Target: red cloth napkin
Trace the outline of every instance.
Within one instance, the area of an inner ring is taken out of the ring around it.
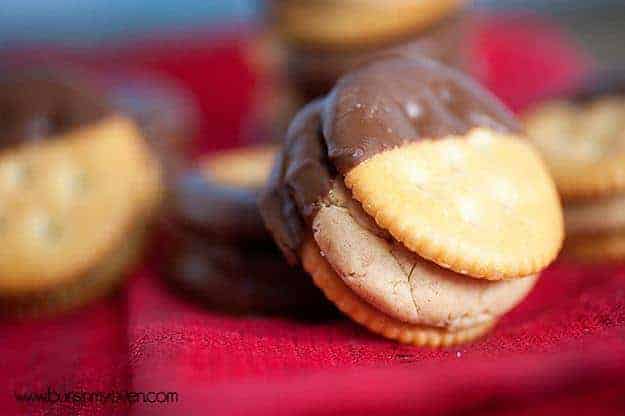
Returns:
[[[492,333],[476,343],[449,349],[434,350],[404,346],[379,338],[347,320],[314,323],[267,317],[234,317],[208,311],[185,301],[169,291],[149,263],[133,274],[127,287],[117,295],[62,317],[22,323],[0,323],[0,408],[3,414],[257,415],[306,414],[312,415],[467,414],[624,414],[625,408],[625,267],[619,265],[583,266],[560,261],[547,270],[528,299],[503,319]],[[558,29],[534,17],[521,19],[480,19],[471,41],[475,75],[516,109],[521,108],[542,92],[574,80],[587,70],[589,62]],[[182,81],[197,95],[204,117],[202,149],[213,149],[239,143],[241,121],[249,111],[254,79],[241,54],[240,42],[222,40],[218,43],[177,45],[148,44],[131,51],[115,51],[116,61],[154,68]],[[63,403],[19,402],[32,393],[42,393],[51,401],[63,399]],[[178,399],[173,403],[148,403],[144,399],[175,401],[174,396],[149,396],[150,392],[174,392]],[[103,392],[96,404],[84,394]],[[76,393],[65,402],[64,392]],[[116,392],[131,395],[110,396]]]

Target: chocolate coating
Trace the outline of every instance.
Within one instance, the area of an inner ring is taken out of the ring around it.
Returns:
[[[4,73],[0,79],[0,146],[3,148],[27,141],[36,141],[65,133],[70,130],[100,120],[112,111],[104,99],[90,88],[86,88],[83,83],[72,78],[47,69],[30,69],[23,71],[12,69]]]
[[[181,155],[187,155],[198,124],[197,106],[190,94],[184,89],[172,81],[141,73],[120,74],[112,77],[102,77],[97,84],[102,84],[102,88],[106,88],[106,98],[116,110],[133,118],[140,126],[146,136],[150,139],[161,154],[173,151]]]
[[[582,102],[586,102],[602,96],[625,96],[625,68],[612,68],[603,70],[591,75],[583,80],[580,85],[573,89],[568,91],[560,95],[571,97],[575,101]]]
[[[339,81],[328,97],[322,118],[323,135],[327,145],[329,158],[338,171],[344,174],[359,163],[382,151],[396,147],[407,142],[465,134],[474,127],[484,127],[503,132],[519,132],[520,127],[512,114],[493,96],[468,77],[458,71],[425,58],[403,57],[397,56],[375,62],[348,75]]]
[[[333,312],[319,290],[297,270],[290,267],[285,263],[264,226],[256,203],[258,190],[224,185],[209,179],[205,173],[193,170],[181,175],[169,195],[170,200],[163,218],[162,228],[166,245],[162,250],[167,254],[164,264],[165,275],[177,288],[214,309],[234,313],[287,313],[298,316],[316,317],[325,316]]]
[[[174,218],[181,225],[208,238],[226,242],[251,241],[269,241],[256,205],[258,194],[256,190],[224,186],[214,182],[209,182],[201,172],[190,171],[181,174],[175,182],[170,193],[168,203],[169,217]]]
[[[175,156],[185,154],[185,147],[193,136],[196,115],[192,101],[182,90],[160,79],[151,80],[140,74],[124,76],[109,74],[98,74],[73,68],[50,66],[7,66],[0,69],[0,146],[12,146],[28,141],[36,141],[55,137],[100,120],[114,113],[121,113],[135,120],[148,142],[164,162],[170,162]]]
[[[333,311],[319,290],[298,270],[288,267],[273,244],[243,243],[236,245],[219,243],[188,231],[179,230],[168,250],[168,260],[165,264],[165,275],[175,288],[186,295],[213,309],[225,312],[239,314],[259,313],[266,314],[285,314],[301,317],[319,318],[331,315]]]
[[[316,204],[321,196],[329,192],[331,179],[334,175],[326,157],[326,151],[320,128],[320,115],[325,101],[318,100],[304,107],[295,117],[288,130],[284,146],[275,165],[267,186],[259,199],[260,209],[267,227],[290,263],[297,262],[297,253],[305,235],[304,218],[312,216]]]
[[[337,174],[345,175],[355,166],[378,153],[413,141],[443,138],[452,135],[463,135],[475,127],[484,127],[503,132],[517,132],[521,130],[515,118],[497,99],[469,78],[457,71],[427,59],[389,54],[386,58],[369,64],[342,78],[326,99],[313,102],[300,111],[290,126],[284,148],[273,171],[271,179],[260,199],[261,212],[265,223],[288,260],[293,263],[297,262],[299,249],[309,230],[310,223],[318,206],[327,195]]]

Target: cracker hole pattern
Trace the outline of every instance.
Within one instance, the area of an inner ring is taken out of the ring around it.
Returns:
[[[27,186],[29,181],[32,179],[32,166],[16,161],[11,161],[0,164],[0,190],[7,192],[11,192],[16,190],[22,186]]]
[[[49,167],[46,160],[41,163],[36,160],[5,160],[0,165],[0,192],[3,196],[5,202],[0,213],[0,232],[5,233],[13,226],[21,227],[24,233],[31,235],[40,241],[45,241],[50,243],[57,242],[63,235],[62,219],[76,204],[89,188],[89,176],[86,170],[73,161],[62,161]],[[19,211],[12,211],[7,206],[13,204],[20,209],[32,209],[32,213],[26,213],[22,221],[15,221],[14,216],[19,215]]]

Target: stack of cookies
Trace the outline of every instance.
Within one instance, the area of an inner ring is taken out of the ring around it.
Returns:
[[[0,314],[4,316],[31,316],[70,309],[108,292],[119,284],[126,271],[139,258],[147,229],[160,203],[162,190],[162,159],[157,153],[157,141],[167,142],[165,131],[136,109],[137,105],[120,107],[98,90],[86,73],[50,67],[11,68],[0,78],[0,113],[4,115],[0,124],[1,147],[0,160]],[[141,99],[140,108],[153,107],[153,101]]]
[[[166,245],[161,252],[165,253],[163,274],[177,290],[214,310],[238,314],[281,314],[309,318],[327,316],[333,310],[315,286],[298,271],[288,266],[273,243],[264,226],[256,203],[259,191],[265,183],[277,152],[277,147],[267,145],[223,151],[203,157],[196,166],[182,172],[173,183],[162,220],[163,241]]]
[[[457,65],[461,62],[458,45],[462,10],[466,0],[393,0],[382,2],[376,0],[318,1],[290,0],[276,0],[272,9],[278,34],[285,44],[288,78],[301,105],[328,92],[340,76],[386,50],[399,47],[412,53],[418,53],[451,65]]]
[[[552,173],[564,203],[564,215],[567,237],[564,251],[572,256],[589,261],[625,260],[625,76],[611,72],[599,74],[583,84],[576,90],[564,92],[544,101],[528,110],[524,117],[528,134],[542,153]]]
[[[260,203],[264,221],[289,262],[301,264],[324,294],[353,320],[388,338],[415,345],[446,346],[468,341],[487,332],[499,318],[523,299],[532,288],[540,272],[556,258],[563,240],[563,219],[556,188],[542,160],[524,138],[517,120],[492,96],[460,72],[427,59],[390,53],[386,58],[372,62],[341,78],[328,96],[309,104],[295,117]]]

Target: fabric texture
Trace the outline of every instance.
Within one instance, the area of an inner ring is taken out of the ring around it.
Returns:
[[[2,414],[163,415],[277,415],[502,414],[506,415],[567,414],[624,414],[625,406],[625,267],[618,265],[584,266],[560,259],[546,271],[527,300],[501,320],[492,333],[477,342],[455,348],[436,350],[400,345],[375,336],[344,318],[318,322],[298,321],[282,317],[234,317],[207,310],[172,293],[158,275],[154,262],[148,261],[130,276],[127,286],[117,294],[75,312],[54,318],[18,323],[0,322],[0,408]],[[103,51],[91,62],[148,67],[180,80],[195,93],[204,118],[198,142],[199,153],[254,140],[241,134],[242,120],[249,115],[255,78],[242,56],[241,39],[195,40],[185,42],[152,42],[127,50]],[[472,72],[517,111],[551,88],[560,88],[581,76],[592,64],[559,29],[533,16],[519,18],[481,17],[475,25],[470,45]],[[61,403],[29,403],[16,401],[16,395],[47,391],[49,387],[54,392],[178,392],[177,403],[155,403],[102,400],[97,403],[82,403],[80,397]]]

